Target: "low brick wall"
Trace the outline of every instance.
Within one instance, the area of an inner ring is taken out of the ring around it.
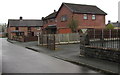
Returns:
[[[29,37],[24,37],[24,42],[35,41],[39,40],[38,39],[38,37],[36,36],[33,36]]]
[[[12,40],[23,42],[36,41],[38,40],[38,37],[36,36],[31,36],[29,37],[23,37],[19,38],[21,37],[16,37],[15,39],[15,36]]]
[[[96,47],[86,46],[84,52],[84,56],[89,57],[97,58],[106,60],[113,61],[119,63],[120,63],[120,60],[119,56],[120,54],[120,50],[110,49],[100,48]]]

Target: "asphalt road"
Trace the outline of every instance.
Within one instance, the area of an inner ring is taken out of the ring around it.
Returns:
[[[0,73],[2,73],[2,39],[0,39]]]
[[[2,63],[3,63],[2,66],[2,72],[5,73],[97,73],[97,72],[85,67],[76,65],[73,64],[62,60],[57,59],[42,53],[38,53],[17,45],[12,44],[6,41],[6,39],[2,39],[2,54],[1,53],[0,51],[0,55],[2,55],[2,60],[3,60]],[[1,42],[1,38],[0,40]],[[1,64],[0,66],[1,68]]]

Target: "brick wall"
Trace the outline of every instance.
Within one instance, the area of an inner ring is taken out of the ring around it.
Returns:
[[[59,12],[56,18],[57,20],[57,26],[58,30],[60,28],[66,28],[68,24],[70,22],[70,18],[71,20],[72,18],[73,13],[69,10],[68,11],[68,7],[67,9],[64,5]],[[61,20],[61,16],[64,16],[62,15],[67,15],[68,19],[67,21],[63,22]]]
[[[39,27],[31,27],[31,31],[34,32],[35,36],[39,33],[38,32],[42,31],[41,30],[41,28]]]
[[[28,36],[28,27],[19,27],[19,31],[24,31],[24,35],[27,36]]]
[[[58,32],[56,33],[62,34],[71,33],[71,29],[69,28],[62,28],[58,29]]]
[[[50,21],[50,19],[46,20],[49,22],[45,24],[44,23],[43,28],[45,28],[49,25],[53,25],[58,23],[55,22],[55,19],[54,21]]]
[[[41,28],[43,29],[42,32],[46,34],[46,33],[50,32],[44,28],[48,27],[48,25],[56,25],[57,24],[55,20],[56,20],[54,17],[54,20],[50,21],[50,19],[44,21],[44,22],[47,21],[49,23],[44,23],[43,27]]]
[[[87,58],[88,57],[96,58],[99,59],[97,58],[105,60],[112,61],[119,63],[120,63],[120,57],[119,59],[120,51],[118,50],[107,49],[101,48],[87,47],[85,47],[84,54]]]
[[[16,27],[8,27],[8,38],[11,39],[12,39],[13,36],[15,36],[15,33],[12,33],[10,32],[16,30]],[[27,36],[28,36],[28,27],[18,27],[19,29],[19,31],[24,31],[24,35]],[[31,27],[31,31],[35,33],[33,34],[37,35],[38,31],[39,33],[40,31],[41,30],[36,27]]]
[[[12,36],[15,35],[10,32],[16,29],[14,28],[16,27],[8,27],[8,38],[11,39],[12,39]]]
[[[85,14],[74,14],[73,18],[78,21],[79,29],[84,28],[104,28],[105,26],[105,16],[103,15],[96,15],[96,19],[94,20],[92,20],[92,14],[87,14],[88,18],[89,19],[83,19],[84,15]]]

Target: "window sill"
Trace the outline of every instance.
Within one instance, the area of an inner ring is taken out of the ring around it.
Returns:
[[[67,20],[63,21],[60,22],[67,22]]]
[[[92,19],[92,21],[95,21],[97,19]]]
[[[85,20],[89,20],[87,19],[82,19]]]

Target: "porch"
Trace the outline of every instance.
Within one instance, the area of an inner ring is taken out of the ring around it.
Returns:
[[[57,33],[57,29],[56,25],[48,25],[43,31],[44,34],[56,34]]]

